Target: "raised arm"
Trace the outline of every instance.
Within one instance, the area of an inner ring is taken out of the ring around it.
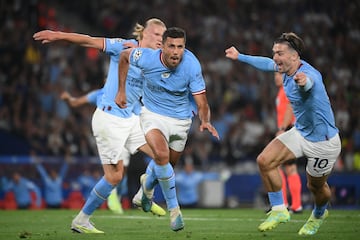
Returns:
[[[115,103],[121,108],[126,108],[127,106],[125,86],[129,65],[130,53],[132,49],[128,49],[121,52],[119,61],[118,70],[118,75],[119,87],[118,92],[115,99]]]
[[[39,207],[41,206],[41,203],[42,197],[40,188],[33,182],[29,180],[27,180],[26,184],[27,188],[35,193],[36,197],[36,206]]]
[[[257,56],[253,56],[239,53],[239,51],[233,46],[225,50],[225,56],[233,60],[237,60],[248,64],[260,70],[265,71],[277,71],[276,64],[273,59],[267,57]]]
[[[40,41],[44,44],[49,43],[56,41],[65,41],[69,42],[85,47],[95,48],[101,50],[103,50],[104,46],[104,38],[102,37],[93,37],[88,35],[75,33],[69,33],[58,31],[44,30],[38,32],[33,35],[34,40]]]

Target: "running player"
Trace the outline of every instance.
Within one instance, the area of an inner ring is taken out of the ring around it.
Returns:
[[[298,231],[299,235],[314,235],[328,215],[327,206],[332,194],[327,181],[341,150],[341,143],[330,102],[320,72],[300,57],[304,49],[304,41],[293,32],[283,34],[273,43],[273,59],[265,57],[240,54],[234,46],[225,50],[226,57],[246,63],[261,70],[279,72],[283,74],[283,84],[285,92],[291,104],[296,120],[294,127],[276,137],[264,149],[257,158],[261,177],[267,191],[272,209],[267,219],[258,226],[259,231],[267,231],[273,229],[279,224],[290,220],[290,215],[284,203],[281,187],[282,183],[278,168],[284,162],[304,156],[307,158],[306,170],[307,174],[307,186],[312,193],[315,201],[315,205],[310,217],[303,227]]]
[[[154,153],[155,162],[149,163],[148,168],[152,168],[152,174],[142,174],[141,181],[144,193],[142,197],[142,205],[145,212],[150,210],[154,187],[156,183],[160,184],[170,215],[170,226],[173,231],[184,229],[184,223],[176,195],[175,180],[175,175],[172,165],[176,163],[184,150],[193,116],[189,93],[192,94],[197,105],[198,115],[201,121],[200,131],[206,129],[218,139],[218,134],[215,128],[210,124],[210,109],[207,101],[205,85],[199,61],[189,50],[185,49],[186,36],[185,31],[179,28],[168,28],[163,35],[163,49],[156,50],[140,48],[123,51],[120,57],[119,66],[119,91],[116,97],[116,103],[125,110],[128,105],[125,86],[127,73],[129,66],[135,66],[141,69],[144,76],[143,93],[143,102],[144,106],[141,111],[140,120],[147,141]]]
[[[112,191],[123,178],[123,154],[125,154],[124,148],[133,153],[140,150],[153,158],[153,154],[150,148],[146,143],[143,132],[140,127],[139,117],[132,113],[136,112],[136,108],[139,104],[139,99],[142,93],[142,82],[137,78],[140,70],[134,67],[130,68],[127,83],[128,84],[127,91],[129,106],[127,109],[122,109],[117,106],[114,101],[118,86],[118,66],[119,56],[122,51],[133,45],[155,49],[161,47],[162,35],[166,28],[165,24],[161,20],[153,18],[147,21],[145,27],[137,24],[133,33],[136,39],[130,39],[93,37],[86,35],[74,33],[55,32],[46,30],[34,34],[34,39],[47,43],[60,40],[64,40],[70,42],[86,47],[95,48],[101,50],[110,55],[110,63],[107,78],[104,87],[104,92],[101,101],[93,115],[92,124],[93,133],[95,137],[99,154],[104,171],[104,175],[95,186],[82,209],[72,222],[71,229],[76,232],[83,233],[105,233],[95,228],[90,222],[90,218],[94,211],[105,201]],[[160,215],[164,215],[164,210],[157,205],[153,204],[151,211],[156,212]],[[157,206],[161,209],[153,209]]]

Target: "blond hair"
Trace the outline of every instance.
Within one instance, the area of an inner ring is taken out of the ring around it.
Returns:
[[[154,24],[165,27],[166,29],[166,25],[160,19],[154,18],[148,19],[144,27],[142,24],[136,23],[135,27],[134,27],[132,35],[138,40],[138,41],[143,39],[143,33],[144,29],[150,25]]]

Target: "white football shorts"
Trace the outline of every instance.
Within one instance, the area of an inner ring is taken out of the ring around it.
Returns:
[[[145,134],[153,129],[159,129],[163,134],[168,142],[169,148],[173,149],[174,151],[181,152],[184,150],[190,128],[191,127],[192,119],[185,119],[183,120],[165,116],[152,112],[146,108],[142,106],[140,117],[140,121],[142,129]]]
[[[124,160],[123,164],[126,166],[126,158],[129,159],[129,154],[137,153],[137,149],[146,143],[146,142],[142,129],[141,131],[139,116],[135,115],[128,118],[122,118],[103,111],[97,107],[93,115],[92,122],[92,127],[98,150],[100,159],[102,164],[116,164],[120,160]]]
[[[278,136],[277,137],[295,156],[297,158],[305,156],[307,159],[306,170],[308,174],[314,177],[321,177],[330,174],[341,151],[341,143],[340,138],[338,134],[326,141],[315,142],[311,142],[305,139],[298,131],[295,127],[294,127],[289,130]]]

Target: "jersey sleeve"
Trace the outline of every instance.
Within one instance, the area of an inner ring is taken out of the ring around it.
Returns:
[[[115,55],[119,54],[122,50],[126,49],[127,47],[124,46],[124,43],[128,43],[129,42],[134,44],[137,45],[137,41],[133,39],[112,38],[105,38],[104,49],[103,51],[109,55]]]
[[[239,54],[238,59],[240,61],[248,64],[260,70],[265,71],[277,71],[277,66],[273,59],[266,57],[258,56],[254,56],[242,54]]]
[[[87,99],[89,103],[95,106],[97,106],[99,96],[102,94],[103,90],[102,88],[100,89],[94,90],[88,93],[87,95]]]
[[[143,56],[146,55],[150,54],[150,53],[149,49],[143,48],[135,48],[135,49],[131,51],[129,60],[130,62],[130,64],[132,64],[137,67],[142,68],[145,66],[146,66],[147,62],[149,62],[150,61],[145,61],[146,58],[148,58]]]
[[[190,74],[191,78],[190,85],[190,90],[193,95],[201,94],[202,93],[206,91],[206,88],[204,78],[203,78],[201,66],[199,62],[196,58],[197,57],[193,57],[193,58],[190,65],[191,66],[191,70]]]

